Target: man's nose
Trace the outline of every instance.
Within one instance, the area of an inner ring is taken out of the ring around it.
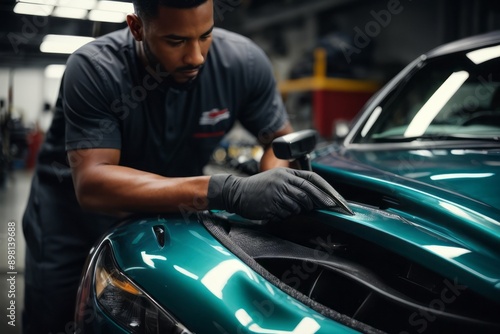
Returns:
[[[200,44],[198,41],[193,41],[189,43],[188,42],[186,52],[183,60],[186,65],[188,65],[196,67],[202,65],[204,61],[204,56],[203,56]]]

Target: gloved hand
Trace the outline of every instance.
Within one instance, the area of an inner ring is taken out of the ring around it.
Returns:
[[[343,199],[332,186],[317,174],[313,172],[281,167],[269,170],[247,177],[241,177],[225,174],[213,175],[210,180],[208,190],[209,209],[225,210],[231,213],[235,213],[245,218],[272,221],[282,219],[292,215],[318,208],[328,208],[339,207],[342,211],[352,213]]]

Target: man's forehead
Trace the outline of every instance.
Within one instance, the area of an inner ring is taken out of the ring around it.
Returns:
[[[210,31],[214,25],[214,18],[213,7],[210,0],[196,7],[192,8],[182,9],[163,6],[160,6],[158,10],[158,15],[150,20],[149,25],[153,30],[154,28],[156,34],[167,35],[171,34],[189,37],[186,35],[203,35]]]

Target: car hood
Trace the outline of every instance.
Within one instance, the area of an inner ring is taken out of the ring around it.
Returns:
[[[498,253],[498,246],[500,242],[500,194],[496,188],[500,180],[500,149],[472,150],[455,149],[415,150],[349,150],[335,147],[331,147],[317,153],[312,162],[313,169],[331,183],[347,200],[363,203],[406,216],[411,219],[415,217],[423,220],[428,227],[444,231],[449,236],[463,241],[467,240],[488,252]]]
[[[433,187],[463,195],[474,201],[478,201],[495,208],[500,208],[500,193],[495,185],[500,184],[500,149],[489,150],[469,149],[418,149],[412,150],[370,151],[345,151],[343,157],[355,163],[358,168],[362,165],[368,166],[409,179],[424,183]]]
[[[405,240],[406,245],[413,244],[418,246],[420,250],[428,248],[429,243],[420,241],[417,231],[421,229],[432,234],[439,235],[439,239],[451,243],[453,249],[466,249],[478,257],[472,262],[482,267],[468,270],[477,273],[488,271],[494,263],[498,263],[500,238],[500,196],[496,186],[500,183],[500,149],[475,150],[437,149],[396,150],[392,149],[363,150],[359,149],[354,150],[331,146],[317,151],[313,157],[312,168],[334,186],[351,204],[356,210],[358,202],[365,207],[373,207],[380,214],[393,214],[419,228],[406,231],[379,222],[371,223],[370,232],[355,232],[370,239],[373,230],[377,229],[389,233],[393,232],[397,239]],[[402,247],[384,241],[385,246],[418,262],[422,254],[415,251],[403,254]],[[361,216],[357,213],[353,218],[363,225],[372,220],[376,213]],[[498,289],[500,285],[496,279],[491,281],[493,289],[487,292],[483,290],[485,295],[495,295],[498,301]],[[444,273],[440,264],[428,261],[426,265],[433,270]],[[378,243],[381,238],[374,238],[370,241]]]
[[[315,167],[331,172],[339,169],[348,174],[352,173],[386,181],[391,180],[397,183],[404,183],[417,189],[425,188],[426,192],[443,196],[460,197],[461,201],[479,203],[500,214],[500,193],[494,186],[500,184],[500,149],[420,149],[382,150],[342,149],[338,147],[330,147],[319,152],[313,163]]]

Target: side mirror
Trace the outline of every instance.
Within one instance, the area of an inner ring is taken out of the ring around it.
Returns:
[[[274,153],[277,158],[291,161],[292,160],[296,160],[300,165],[300,169],[312,171],[309,153],[313,151],[317,143],[318,133],[314,130],[302,130],[285,135],[277,138],[272,142],[272,146]]]

